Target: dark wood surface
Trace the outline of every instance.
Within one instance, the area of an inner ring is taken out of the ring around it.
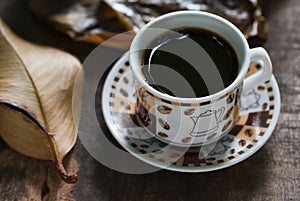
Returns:
[[[208,173],[190,174],[173,172],[162,170],[154,173],[139,175],[120,173],[103,166],[92,158],[78,140],[74,148],[65,161],[67,168],[70,172],[77,172],[79,179],[75,185],[65,184],[58,176],[53,164],[48,161],[42,161],[22,156],[9,148],[4,142],[0,139],[0,200],[76,200],[131,201],[169,201],[174,200],[178,201],[197,200],[269,200],[273,200],[300,201],[300,16],[300,0],[281,0],[275,1],[267,0],[264,7],[264,14],[267,18],[269,26],[269,41],[264,45],[270,54],[274,67],[274,72],[280,88],[282,101],[280,118],[276,129],[267,143],[255,154],[245,161],[226,169]],[[26,1],[14,0],[0,0],[0,15],[17,34],[30,41],[63,49],[74,54],[83,60],[95,46],[81,44],[75,43],[62,34],[55,31],[50,27],[35,18],[28,10]]]

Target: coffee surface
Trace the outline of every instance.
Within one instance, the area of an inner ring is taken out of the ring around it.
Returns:
[[[188,98],[203,97],[217,92],[222,90],[231,84],[237,76],[239,68],[238,60],[235,51],[227,41],[217,34],[210,31],[197,28],[187,27],[182,28],[170,31],[158,37],[149,45],[148,49],[144,52],[142,72],[147,82],[158,91],[168,94],[172,96]]]

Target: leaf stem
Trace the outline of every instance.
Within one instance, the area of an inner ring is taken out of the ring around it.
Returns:
[[[55,159],[56,168],[57,168],[59,174],[63,180],[67,183],[75,183],[77,180],[77,175],[68,175],[68,174],[63,164],[62,159],[60,159],[57,148],[56,143],[54,137],[54,136],[49,135],[49,139],[53,154],[55,155],[54,159]]]

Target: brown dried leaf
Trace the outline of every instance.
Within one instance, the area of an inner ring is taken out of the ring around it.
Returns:
[[[150,0],[144,1],[134,0],[130,1],[124,0],[106,0],[107,4],[108,4],[126,19],[131,22],[132,27],[142,28],[145,24],[159,16],[171,12],[183,10],[194,10],[205,11],[213,13],[223,17],[237,26],[244,34],[251,46],[261,45],[268,38],[267,31],[266,21],[261,12],[261,5],[259,4],[263,0],[215,0],[211,1],[199,0],[182,1],[170,0]]]
[[[57,29],[69,35],[73,39],[77,41],[83,41],[96,44],[99,44],[117,34],[131,30],[133,28],[128,19],[125,18],[113,9],[111,7],[106,1],[96,0],[74,0],[70,1],[36,0],[30,0],[29,5],[34,14],[50,23]],[[125,41],[131,40],[132,36],[130,35],[123,35],[118,42],[122,43],[124,39]]]
[[[0,123],[0,135],[3,139],[10,147],[23,154],[35,158],[54,161],[59,173],[66,182],[75,182],[77,178],[76,175],[68,175],[61,161],[74,145],[77,137],[77,133],[72,114],[72,92],[77,74],[81,68],[80,62],[74,57],[66,53],[56,49],[37,45],[25,41],[18,37],[6,26],[4,22],[0,18]]]
[[[39,17],[49,22],[55,27],[61,31],[68,34],[73,39],[98,44],[119,33],[130,30],[138,30],[151,20],[161,15],[171,12],[182,10],[199,10],[214,13],[227,19],[237,26],[245,35],[249,40],[249,44],[262,43],[267,39],[266,23],[264,18],[261,13],[261,9],[258,0],[223,0],[205,1],[193,0],[187,1],[165,0],[149,0],[145,1],[135,0],[73,0],[69,1],[49,0],[30,0],[30,6],[32,11]],[[131,39],[132,35],[120,39],[119,43],[125,40]],[[118,44],[113,45],[118,47]]]

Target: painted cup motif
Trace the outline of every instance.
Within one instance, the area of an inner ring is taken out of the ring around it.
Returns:
[[[190,117],[192,120],[194,124],[194,126],[192,131],[190,134],[191,136],[195,136],[196,137],[202,135],[206,135],[206,134],[214,132],[218,130],[219,126],[219,124],[222,120],[222,116],[224,112],[225,108],[223,107],[218,110],[208,110],[198,116]]]
[[[136,107],[137,119],[140,125],[144,127],[150,133],[161,140],[167,143],[170,143],[181,146],[197,146],[197,145],[209,143],[218,139],[227,134],[234,125],[239,115],[240,101],[240,97],[239,93],[241,93],[242,83],[240,83],[235,89],[215,100],[194,103],[176,102],[178,101],[172,102],[168,101],[149,93],[144,87],[137,87],[137,105]]]

